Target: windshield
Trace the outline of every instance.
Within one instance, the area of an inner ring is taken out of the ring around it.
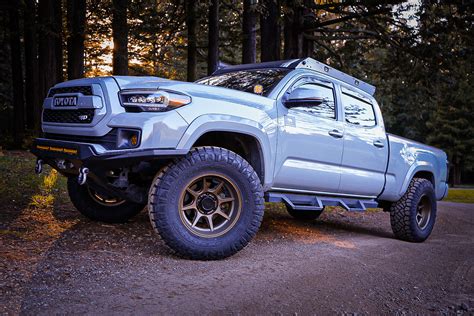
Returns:
[[[265,96],[267,96],[278,83],[291,69],[277,68],[271,68],[269,69],[241,70],[207,77],[197,80],[196,83],[222,87],[253,93]]]

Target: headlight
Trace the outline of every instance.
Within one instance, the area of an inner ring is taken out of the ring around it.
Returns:
[[[191,103],[191,97],[187,95],[176,92],[161,90],[125,90],[120,92],[120,99],[123,107],[133,111],[145,111],[162,112],[171,110],[182,106]]]

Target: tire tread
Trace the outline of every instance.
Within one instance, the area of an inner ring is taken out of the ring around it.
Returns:
[[[424,238],[420,236],[412,221],[413,219],[414,211],[423,192],[428,191],[434,192],[432,184],[429,180],[422,178],[413,178],[406,192],[399,201],[392,204],[390,210],[390,221],[393,232],[398,239],[413,242],[420,242],[425,240],[427,236]],[[436,209],[432,215],[432,216],[436,217]]]
[[[181,256],[193,259],[206,260],[220,259],[231,256],[245,247],[257,233],[264,215],[264,208],[263,189],[259,177],[248,162],[244,158],[229,150],[220,147],[208,146],[193,148],[186,156],[180,159],[176,159],[158,173],[154,180],[149,192],[149,204],[148,209],[151,223],[153,228],[161,237],[168,246]],[[171,229],[162,218],[162,213],[158,210],[166,208],[167,197],[166,198],[174,180],[180,176],[180,171],[184,170],[201,162],[223,162],[235,168],[247,178],[254,201],[255,207],[252,211],[254,216],[246,230],[235,243],[229,245],[223,250],[217,253],[210,251],[195,251],[189,247],[185,247],[167,233]]]

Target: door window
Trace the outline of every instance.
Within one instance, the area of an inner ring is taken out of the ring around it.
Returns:
[[[304,111],[320,117],[334,119],[336,118],[335,105],[334,96],[334,92],[332,88],[322,84],[312,83],[305,83],[296,87],[298,88],[302,88],[314,91],[314,95],[319,97],[323,97],[323,102],[317,105],[307,106],[302,105],[302,106],[292,108]]]
[[[376,125],[376,121],[375,114],[372,104],[369,99],[365,97],[357,95],[348,89],[342,88],[342,102],[344,109],[346,122],[354,125],[366,127],[371,127]]]

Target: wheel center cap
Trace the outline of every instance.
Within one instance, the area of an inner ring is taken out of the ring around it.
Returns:
[[[217,198],[213,195],[209,193],[204,193],[198,197],[197,205],[199,210],[204,213],[206,214],[210,214],[211,213],[217,209]]]

